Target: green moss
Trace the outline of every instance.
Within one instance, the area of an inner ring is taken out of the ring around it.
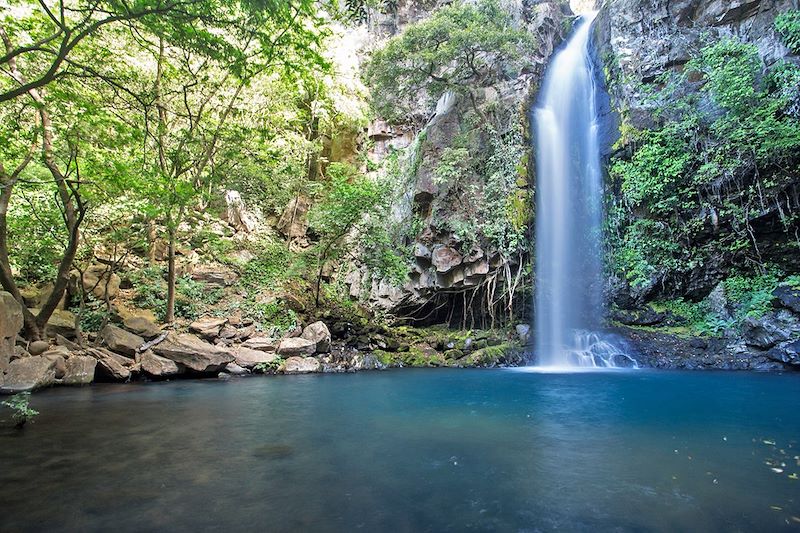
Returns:
[[[398,358],[393,354],[386,351],[380,350],[374,350],[372,353],[379,362],[383,365],[390,367],[397,366]]]
[[[511,351],[518,348],[511,343],[504,343],[493,346],[488,346],[472,353],[463,359],[466,366],[474,366],[485,367],[496,366],[506,362]]]

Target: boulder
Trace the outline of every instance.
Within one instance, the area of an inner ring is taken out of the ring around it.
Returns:
[[[156,337],[161,334],[161,329],[152,321],[145,317],[139,316],[129,316],[123,320],[123,327],[127,330],[146,339],[151,339]]]
[[[189,327],[190,331],[198,334],[204,338],[210,340],[216,339],[219,336],[221,328],[227,323],[227,319],[223,318],[205,317],[191,323]]]
[[[792,311],[797,314],[800,314],[800,290],[786,284],[781,284],[773,292],[776,304]]]
[[[165,377],[183,373],[184,370],[182,366],[171,360],[157,355],[152,350],[148,350],[142,353],[136,355],[136,360],[143,372],[155,377]]]
[[[49,342],[45,341],[37,340],[38,341],[31,342],[29,346],[27,351],[32,355],[36,356],[42,354],[49,349]]]
[[[107,324],[100,333],[100,337],[108,348],[115,352],[132,358],[145,341],[143,338],[111,324]]]
[[[248,348],[241,346],[235,354],[235,361],[237,365],[247,368],[252,368],[261,363],[271,363],[280,357],[274,352],[266,352]]]
[[[94,379],[95,371],[98,360],[90,356],[74,355],[67,359],[65,365],[65,373],[61,379],[61,383],[67,385],[83,385],[91,383]]]
[[[302,330],[301,338],[304,339],[309,340],[315,343],[315,353],[326,353],[330,352],[331,346],[331,334],[327,326],[320,320],[309,325]]]
[[[171,360],[197,372],[216,372],[222,369],[228,363],[234,360],[233,354],[228,350],[205,342],[191,334],[180,334],[170,333],[164,341],[154,346],[153,350],[156,354]]]
[[[54,338],[60,335],[68,339],[75,339],[75,327],[76,317],[72,312],[61,309],[55,309],[47,324],[46,332],[49,337]],[[32,309],[31,312],[35,315],[39,314],[39,309]]]
[[[99,373],[107,378],[117,381],[127,381],[131,376],[131,367],[134,362],[133,360],[101,348],[90,348],[86,350],[87,354],[95,358],[98,363],[96,369]]]
[[[11,393],[27,391],[49,386],[55,382],[56,374],[56,362],[44,357],[39,356],[33,357],[34,356],[14,360],[10,363],[4,377],[4,381],[1,392]]]
[[[431,258],[432,264],[435,266],[438,273],[445,273],[450,271],[457,266],[461,265],[463,258],[459,252],[450,246],[436,246],[433,250]]]
[[[9,292],[0,291],[0,374],[8,368],[9,362],[11,357],[14,353],[15,342],[17,335],[23,326],[23,319],[22,308]]]
[[[118,295],[121,282],[120,276],[110,271],[107,265],[99,264],[90,266],[84,273],[82,278],[84,290],[90,291],[97,300],[113,299]],[[73,275],[76,282],[80,279],[80,274],[76,272]]]
[[[242,347],[265,352],[272,352],[276,351],[279,345],[280,341],[267,337],[254,337],[249,339],[242,344]]]
[[[321,364],[315,357],[301,357],[293,356],[286,359],[279,369],[279,371],[288,374],[310,373],[319,372],[321,369]]]
[[[219,332],[219,337],[223,339],[233,339],[237,337],[239,333],[237,329],[229,325],[224,325]]]
[[[225,366],[224,371],[233,375],[246,375],[251,372],[247,369],[242,367],[235,363],[229,363]]]
[[[278,347],[277,353],[282,356],[313,355],[316,351],[316,343],[313,341],[305,339],[301,337],[293,337],[289,338],[283,339]]]
[[[793,342],[788,342],[774,347],[767,352],[767,357],[771,359],[782,363],[786,365],[790,365],[796,368],[800,366],[800,340],[796,340]]]
[[[285,236],[291,239],[298,239],[305,236],[308,228],[307,216],[310,208],[310,199],[300,195],[290,201],[285,207],[277,224],[278,230]]]
[[[530,326],[526,324],[518,324],[515,329],[518,336],[521,342],[526,343],[528,342],[530,335]]]
[[[790,338],[790,332],[784,329],[777,323],[767,318],[761,318],[747,317],[743,325],[743,336],[745,341],[748,345],[763,349],[769,349],[777,344]]]

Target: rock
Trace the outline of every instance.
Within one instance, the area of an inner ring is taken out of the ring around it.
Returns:
[[[312,355],[316,352],[316,342],[299,337],[294,337],[281,340],[277,353],[282,356]]]
[[[611,314],[612,319],[624,325],[649,326],[660,324],[666,320],[667,316],[665,313],[659,313],[648,307],[644,309],[630,310],[614,310]]]
[[[57,345],[49,349],[41,354],[41,356],[52,360],[59,357],[65,360],[71,358],[73,355],[72,351],[68,348],[64,346]]]
[[[190,334],[180,334],[170,333],[164,341],[153,347],[154,353],[183,365],[189,369],[199,372],[216,372],[222,369],[228,363],[234,361],[234,356],[229,350],[209,344]]]
[[[14,353],[15,342],[17,335],[23,327],[23,319],[22,308],[9,292],[0,291],[0,374],[7,369],[11,358]]]
[[[759,319],[752,317],[748,317],[745,321],[742,329],[744,340],[748,345],[763,349],[768,349],[780,342],[790,339],[790,332],[780,327],[780,325],[766,318]]]
[[[123,327],[127,330],[148,340],[156,337],[161,334],[161,329],[153,322],[147,318],[142,316],[129,316],[123,320]]]
[[[442,245],[434,247],[431,258],[432,264],[435,266],[438,273],[446,273],[462,263],[462,257],[460,253],[450,246],[440,246]]]
[[[241,346],[238,351],[234,355],[236,364],[242,367],[248,368],[252,368],[261,363],[270,363],[278,359],[280,357],[274,352],[265,352]]]
[[[138,350],[145,342],[143,338],[111,324],[107,324],[100,333],[101,338],[107,347],[113,351],[129,357],[134,357]]]
[[[83,385],[91,383],[94,379],[95,371],[98,360],[90,356],[74,355],[67,359],[65,365],[65,373],[61,379],[61,383],[67,385]]]
[[[11,356],[9,360],[13,360],[17,359],[31,356],[31,354],[20,345],[14,346],[14,351]]]
[[[152,350],[148,350],[140,354],[137,354],[136,359],[137,363],[139,363],[142,370],[153,377],[165,377],[183,373],[184,370],[182,366],[171,360],[157,355]]]
[[[286,359],[279,369],[279,371],[287,374],[310,373],[319,372],[321,369],[321,364],[316,358],[310,357],[301,357],[293,356]]]
[[[40,341],[35,341],[30,343],[27,350],[30,354],[35,356],[43,354],[44,352],[48,350],[50,345],[47,341],[43,341],[39,340]]]
[[[240,193],[234,190],[227,190],[225,196],[226,207],[225,216],[226,222],[237,231],[242,231],[248,233],[253,231],[257,225],[257,220],[255,216],[247,210]]]
[[[519,338],[523,343],[527,343],[529,339],[530,335],[530,326],[526,324],[518,324],[515,329],[517,334]]]
[[[307,216],[310,207],[310,203],[309,199],[300,195],[290,201],[285,207],[277,224],[277,229],[285,236],[291,239],[298,239],[304,237],[308,228]]]
[[[227,323],[227,319],[223,318],[204,317],[191,323],[189,327],[190,331],[200,334],[204,339],[212,340],[219,337],[221,328]]]
[[[73,352],[76,352],[81,350],[80,346],[74,342],[68,340],[60,335],[56,335],[55,339],[58,346],[62,346]]]
[[[235,363],[229,363],[225,366],[224,371],[233,375],[246,375],[250,373],[250,371],[242,367]]]
[[[773,292],[776,304],[790,310],[799,315],[800,315],[800,290],[786,284],[781,284]]]
[[[91,266],[83,273],[83,286],[86,291],[90,291],[97,300],[105,300],[106,296],[110,299],[114,299],[118,294],[120,289],[121,279],[116,273],[112,273],[106,265],[100,264]],[[73,275],[76,285],[80,278],[80,274],[74,271]]]
[[[275,339],[267,337],[254,337],[249,339],[242,344],[242,347],[267,352],[273,352],[277,350],[279,343],[279,341]]]
[[[227,267],[220,265],[199,265],[196,270],[192,272],[192,279],[215,287],[224,288],[236,282],[238,275],[234,271]]]
[[[239,333],[237,329],[229,325],[224,325],[219,333],[219,337],[225,339],[233,339],[237,337]]]
[[[315,349],[316,353],[326,353],[330,352],[331,346],[331,334],[327,326],[320,320],[309,325],[303,329],[301,336],[302,339],[310,340],[315,343]]]
[[[135,362],[133,360],[101,348],[87,348],[86,353],[94,358],[99,362],[96,371],[101,375],[109,379],[117,381],[127,381],[131,376],[131,371],[129,367]]]
[[[771,349],[767,353],[767,357],[771,359],[779,362],[797,367],[800,366],[800,340],[796,340],[792,342],[782,344]]]
[[[56,309],[48,321],[46,330],[49,337],[54,338],[60,335],[68,339],[75,339],[75,325],[76,317],[72,312],[61,309]],[[39,314],[39,309],[32,309],[31,312],[35,315]]]
[[[19,359],[17,359],[11,362],[4,377],[4,382],[2,386],[2,392],[9,393],[28,391],[52,385],[55,381],[56,365],[55,361],[39,356],[33,356]]]

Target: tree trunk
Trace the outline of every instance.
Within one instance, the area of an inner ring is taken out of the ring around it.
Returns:
[[[167,297],[166,322],[171,325],[175,320],[176,277],[175,258],[176,234],[176,229],[173,223],[169,223],[169,230],[168,257]]]

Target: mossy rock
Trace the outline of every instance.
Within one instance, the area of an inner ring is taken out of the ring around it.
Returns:
[[[396,355],[383,350],[373,350],[372,354],[381,364],[387,367],[393,367],[398,366],[398,359]]]
[[[455,360],[459,359],[464,356],[464,352],[459,349],[451,349],[443,352],[443,357],[447,360]]]
[[[496,345],[490,346],[477,350],[458,361],[464,366],[485,367],[494,367],[504,365],[515,365],[522,362],[521,349],[519,345],[512,343],[504,343]]]

